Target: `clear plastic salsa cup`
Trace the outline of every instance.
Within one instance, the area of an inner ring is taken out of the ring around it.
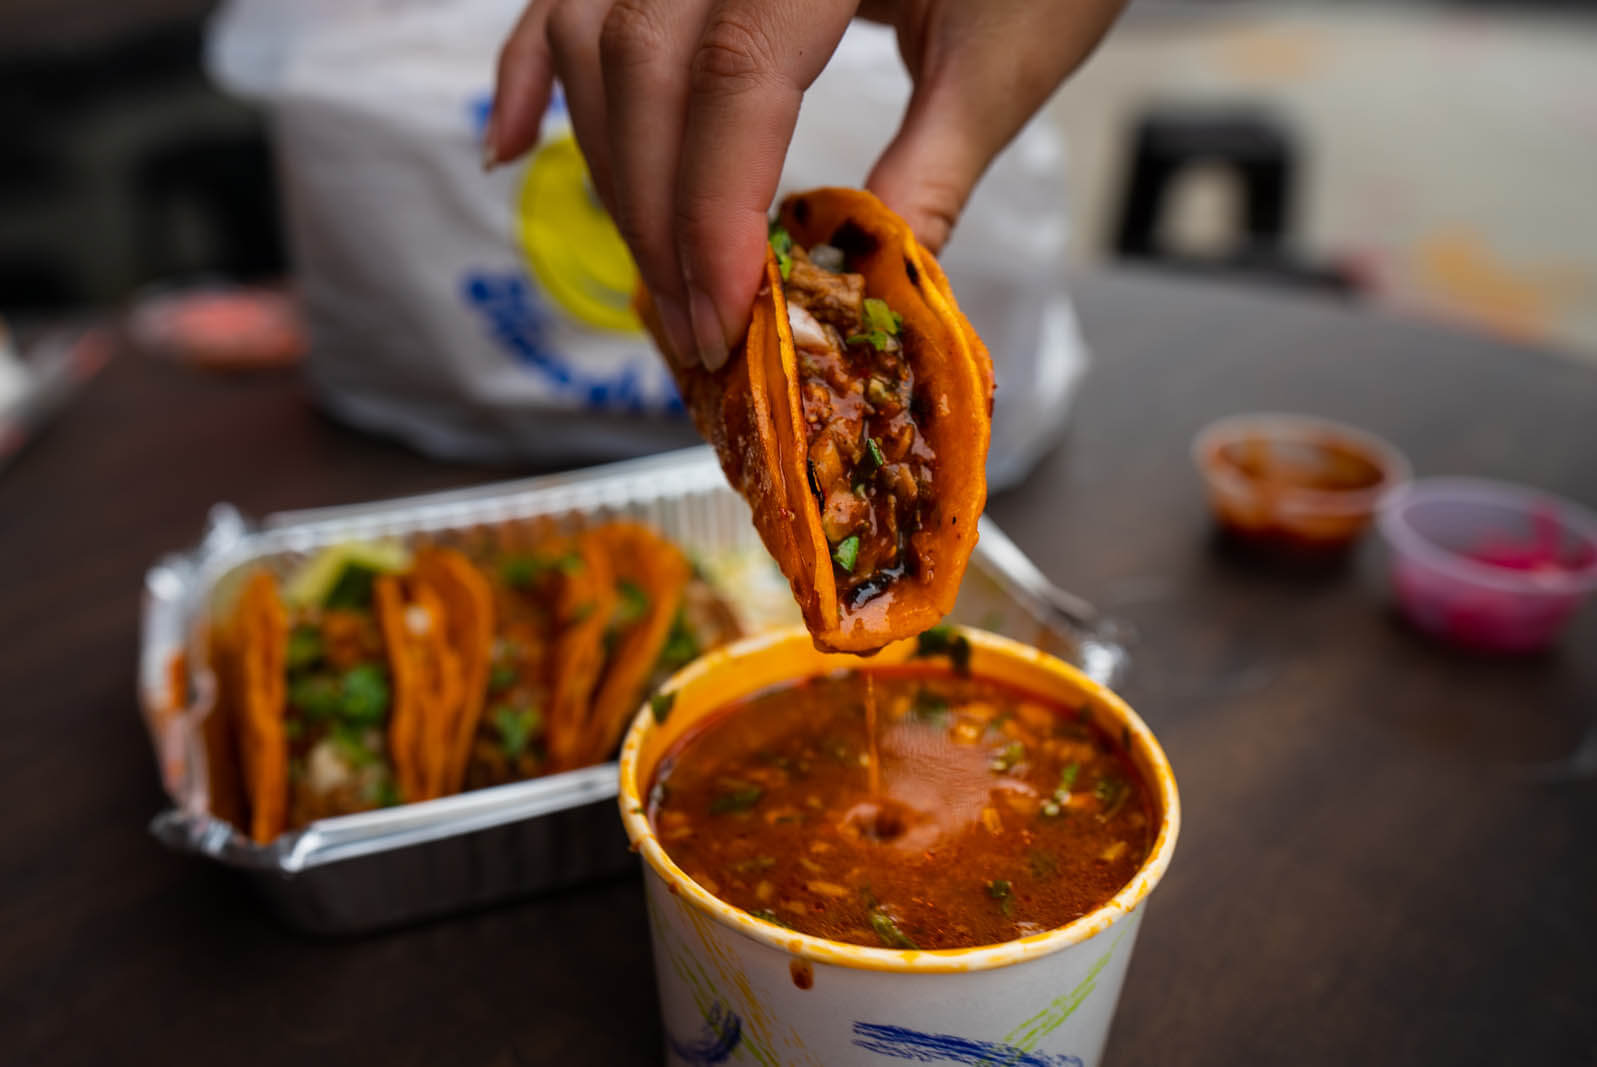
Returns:
[[[669,1065],[724,1062],[837,1065],[891,1061],[1096,1064],[1100,1058],[1148,897],[1168,865],[1180,827],[1179,799],[1168,761],[1144,722],[1118,697],[1061,660],[1006,638],[969,629],[970,672],[1076,706],[1086,702],[1101,728],[1120,735],[1152,794],[1158,829],[1148,856],[1131,880],[1102,907],[1062,927],[1002,944],[950,950],[872,948],[806,935],[759,919],[719,899],[684,873],[664,850],[648,820],[646,794],[660,760],[680,737],[727,704],[780,684],[843,669],[904,663],[918,650],[914,640],[891,645],[867,662],[852,655],[819,653],[802,627],[749,638],[697,660],[666,682],[653,704],[640,710],[622,746],[620,806],[627,833],[645,863],[644,880]]]
[[[1419,628],[1458,645],[1487,651],[1528,652],[1550,645],[1597,583],[1597,517],[1568,500],[1514,484],[1468,478],[1438,478],[1419,480],[1388,497],[1381,510],[1378,526],[1391,551],[1391,578],[1396,599],[1405,615]]]
[[[1232,537],[1258,547],[1311,556],[1333,556],[1342,553],[1366,530],[1383,496],[1410,477],[1407,460],[1387,442],[1355,427],[1311,416],[1267,413],[1231,416],[1209,424],[1195,437],[1192,452],[1218,523]]]

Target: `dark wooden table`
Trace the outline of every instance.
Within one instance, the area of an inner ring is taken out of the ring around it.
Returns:
[[[1174,864],[1152,901],[1109,1045],[1111,1064],[1597,1063],[1597,781],[1571,761],[1597,715],[1597,613],[1587,610],[1554,653],[1516,661],[1480,661],[1431,645],[1391,617],[1373,545],[1342,573],[1308,575],[1255,566],[1215,546],[1186,451],[1194,430],[1214,415],[1252,409],[1303,410],[1354,421],[1392,439],[1424,474],[1463,472],[1521,480],[1597,505],[1597,372],[1551,356],[1303,298],[1131,276],[1084,278],[1076,289],[1097,360],[1065,440],[1024,487],[993,499],[991,513],[1058,583],[1135,622],[1143,636],[1128,695],[1162,738],[1181,782],[1186,820]],[[354,942],[309,941],[278,928],[240,884],[207,863],[163,852],[143,827],[164,802],[133,701],[141,572],[161,552],[193,541],[209,504],[225,498],[254,513],[465,485],[517,472],[438,465],[316,417],[292,375],[221,380],[123,353],[44,438],[0,477],[0,1061],[12,1063],[658,1063],[659,1035],[640,885],[629,878]]]

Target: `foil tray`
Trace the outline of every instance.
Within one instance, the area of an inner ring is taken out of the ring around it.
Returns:
[[[152,820],[151,833],[173,849],[205,855],[247,876],[286,923],[305,932],[336,935],[366,932],[637,870],[614,807],[619,772],[612,763],[418,803],[324,820],[262,846],[210,814],[202,724],[212,707],[216,683],[207,663],[208,619],[250,569],[266,566],[283,575],[324,546],[355,539],[470,544],[522,520],[549,517],[574,527],[624,516],[651,524],[704,567],[750,632],[800,621],[786,583],[756,537],[747,505],[728,487],[712,451],[701,447],[574,472],[374,503],[276,514],[252,524],[227,504],[215,506],[198,547],[163,559],[146,573],[139,678],[141,704],[172,807]],[[984,517],[952,621],[1002,633],[1057,654],[1107,686],[1119,683],[1128,664],[1128,629],[1054,586],[994,524]]]

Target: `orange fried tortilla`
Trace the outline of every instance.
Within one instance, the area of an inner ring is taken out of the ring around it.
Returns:
[[[454,605],[472,595],[470,578],[448,578],[456,564],[443,552],[427,554],[423,570],[371,576],[370,603],[322,603],[286,610],[273,577],[262,570],[248,579],[230,624],[217,627],[214,654],[224,693],[217,707],[231,723],[231,739],[219,723],[207,731],[208,752],[218,758],[229,743],[239,751],[251,839],[265,845],[285,831],[317,819],[446,795],[451,753],[472,678],[482,679],[487,642],[477,629],[483,618]]]
[[[609,556],[599,541],[591,533],[577,536],[575,551],[584,565],[563,584],[558,605],[560,628],[555,647],[559,668],[554,682],[548,717],[548,751],[551,770],[567,770],[582,765],[581,752],[590,700],[604,661],[603,635],[614,608],[616,594]]]
[[[436,795],[449,795],[462,790],[472,742],[482,715],[492,653],[494,627],[493,592],[488,580],[461,554],[453,549],[433,549],[418,554],[413,570],[416,585],[430,590],[445,608],[447,642],[460,664],[462,692],[451,721],[440,723],[444,738],[428,752],[427,758],[436,761]]]
[[[375,579],[374,597],[390,660],[393,700],[388,727],[389,754],[401,798],[408,803],[443,796],[443,781],[456,717],[465,695],[462,661],[447,639],[449,621],[442,599],[423,581],[386,575]]]
[[[610,559],[617,594],[613,611],[602,636],[603,666],[589,718],[575,752],[575,766],[601,762],[616,745],[627,721],[638,707],[681,606],[692,568],[680,550],[646,527],[630,522],[613,522],[596,529],[591,536]]]
[[[990,436],[993,377],[987,351],[959,309],[938,263],[916,240],[906,224],[868,192],[826,187],[784,200],[746,339],[719,372],[669,361],[696,427],[715,449],[730,483],[751,505],[756,529],[788,579],[817,647],[866,653],[935,625],[953,606],[986,498],[985,462]],[[638,309],[658,341],[662,335],[645,293]]]
[[[238,742],[245,786],[250,805],[249,834],[254,841],[265,845],[277,837],[286,827],[288,783],[287,748],[283,722],[285,692],[284,677],[287,637],[287,616],[271,574],[259,572],[251,576],[242,593],[236,618],[236,673],[241,713],[238,724]]]

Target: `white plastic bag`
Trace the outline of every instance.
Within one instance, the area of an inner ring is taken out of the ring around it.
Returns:
[[[626,310],[633,277],[624,249],[588,192],[559,94],[545,117],[540,146],[529,159],[484,175],[479,160],[496,50],[521,8],[520,0],[342,0],[229,0],[215,19],[209,41],[210,67],[221,84],[268,105],[296,275],[311,330],[310,378],[319,400],[338,415],[369,430],[397,435],[426,451],[448,457],[576,462],[657,450],[695,440],[667,371]],[[1000,158],[977,192],[944,259],[955,293],[994,355],[998,385],[990,475],[997,486],[1019,479],[1054,435],[1085,360],[1060,282],[1066,236],[1062,179],[1063,147],[1053,127],[1039,120]],[[860,183],[897,123],[909,88],[889,30],[857,24],[806,100],[782,187]]]

